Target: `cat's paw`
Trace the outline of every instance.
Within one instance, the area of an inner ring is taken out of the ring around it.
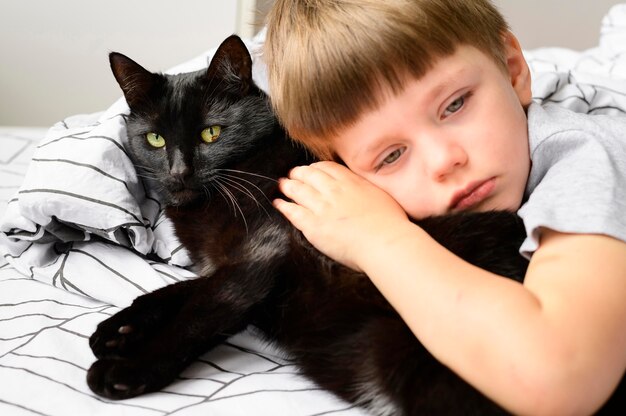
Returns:
[[[145,325],[136,322],[131,311],[125,309],[116,314],[99,324],[96,330],[89,339],[89,344],[92,351],[97,358],[114,357],[124,357],[132,355],[145,342],[146,336]]]
[[[149,391],[155,390],[150,388],[150,381],[153,376],[148,373],[137,362],[130,359],[119,359],[105,358],[97,361],[91,366],[87,373],[87,384],[94,393],[107,398],[115,400],[121,400],[137,396]]]
[[[181,307],[185,305],[189,296],[198,292],[198,285],[204,280],[198,279],[191,281],[185,281],[164,287],[136,298],[130,306],[118,312],[99,324],[96,330],[89,340],[90,347],[97,358],[114,357],[129,357],[142,352],[146,343],[151,341],[156,336],[169,324],[176,319]]]

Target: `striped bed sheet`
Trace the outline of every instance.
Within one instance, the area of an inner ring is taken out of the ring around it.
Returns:
[[[231,415],[363,415],[361,411],[327,393],[302,376],[294,364],[281,351],[263,341],[252,327],[202,356],[170,386],[160,392],[120,402],[110,401],[93,395],[85,383],[86,370],[94,359],[86,341],[99,322],[130,303],[136,296],[177,281],[195,277],[188,269],[190,260],[173,233],[156,194],[137,175],[124,148],[126,105],[121,99],[104,112],[70,117],[48,129],[0,128],[0,415],[185,415],[208,414]],[[602,22],[598,46],[583,52],[548,47],[525,52],[533,74],[533,98],[539,102],[552,102],[580,112],[603,114],[626,113],[626,3],[613,6]],[[254,76],[263,88],[265,76],[258,50],[263,41],[263,33],[247,43],[254,57]],[[193,71],[204,66],[213,51],[209,51],[169,72]]]
[[[121,402],[110,401],[96,396],[89,390],[85,382],[86,371],[94,359],[88,346],[88,338],[99,322],[116,312],[120,307],[99,299],[95,296],[87,296],[76,289],[82,284],[72,278],[77,271],[70,269],[64,278],[64,266],[59,265],[57,279],[49,283],[38,280],[36,267],[24,274],[9,263],[10,255],[4,253],[0,260],[0,415],[185,415],[208,414],[231,415],[274,415],[278,414],[301,415],[358,415],[362,413],[324,391],[300,375],[294,364],[278,350],[262,341],[252,328],[232,338],[214,350],[202,356],[170,386],[160,392]],[[28,168],[38,162],[31,159],[37,147],[46,138],[47,129],[18,128],[0,128],[0,214],[5,213],[9,203],[14,204]],[[134,284],[132,274],[126,267],[107,265],[100,258],[114,257],[116,254],[99,256],[99,248],[90,248],[87,242],[86,247],[74,249],[84,273],[91,279],[127,279]],[[184,269],[175,275],[168,271],[169,265],[150,260],[155,276],[164,284],[190,276]],[[128,283],[142,294],[150,288]],[[135,296],[127,294],[118,301]]]

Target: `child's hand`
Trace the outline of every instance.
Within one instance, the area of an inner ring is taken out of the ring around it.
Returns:
[[[381,189],[355,174],[347,168],[334,162],[319,162],[308,166],[295,167],[291,172],[288,179],[280,179],[280,189],[293,203],[278,199],[274,201],[275,207],[297,228],[302,231],[305,236],[316,248],[335,260],[359,271],[359,256],[367,256],[370,250],[377,249],[376,244],[383,245],[399,233],[407,222],[407,215],[394,199]]]

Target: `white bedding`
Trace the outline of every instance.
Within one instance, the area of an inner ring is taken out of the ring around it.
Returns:
[[[161,392],[116,403],[93,395],[85,384],[85,373],[93,359],[86,340],[98,322],[129,303],[138,295],[176,281],[193,277],[186,268],[190,260],[174,236],[155,195],[142,184],[124,150],[126,105],[121,99],[103,113],[70,117],[46,131],[29,129],[0,129],[0,216],[0,306],[0,415],[38,414],[51,415],[127,414],[131,415],[198,414],[240,415],[353,415],[364,414],[308,382],[282,354],[264,343],[250,330],[233,338],[216,350],[205,354],[172,385]],[[533,95],[537,101],[547,100],[586,113],[626,113],[626,3],[615,6],[604,19],[598,47],[582,52],[553,48],[534,50],[526,53],[533,75]],[[170,71],[175,72],[195,70],[205,65],[210,51]],[[257,62],[262,34],[248,43]],[[256,64],[254,77],[264,86],[263,66]]]

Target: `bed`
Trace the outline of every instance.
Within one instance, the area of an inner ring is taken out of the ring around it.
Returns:
[[[188,270],[189,258],[177,240],[157,198],[138,178],[124,149],[124,117],[128,109],[121,99],[103,113],[72,116],[47,129],[19,128],[0,128],[0,340],[0,415],[201,415],[361,415],[365,413],[334,397],[303,377],[285,354],[262,340],[252,327],[202,356],[163,391],[120,402],[110,401],[94,395],[85,384],[85,372],[94,359],[86,341],[98,323],[130,303],[136,296],[177,281],[195,277]],[[533,73],[533,97],[537,102],[549,101],[578,111],[597,114],[626,114],[626,3],[614,6],[603,20],[598,46],[582,52],[550,47],[525,52]],[[254,77],[264,87],[264,68],[258,61],[263,32],[246,43],[255,58]],[[192,71],[205,65],[212,51],[174,68],[170,72]]]

